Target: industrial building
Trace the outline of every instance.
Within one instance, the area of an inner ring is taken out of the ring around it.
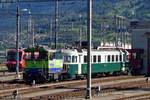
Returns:
[[[147,74],[150,75],[150,21],[144,21],[142,22],[138,21],[134,21],[130,23],[131,27],[131,33],[132,33],[131,37],[132,43],[131,41],[132,47],[132,49],[143,49],[144,51],[143,56],[142,54],[143,58],[143,66],[140,72],[143,74]]]

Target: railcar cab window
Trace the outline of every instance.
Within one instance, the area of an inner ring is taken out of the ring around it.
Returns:
[[[71,61],[71,56],[67,55],[64,56],[64,61],[70,63]]]

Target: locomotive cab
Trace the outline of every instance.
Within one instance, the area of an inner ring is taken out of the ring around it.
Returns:
[[[23,79],[30,83],[34,80],[37,83],[39,83],[47,81],[58,80],[59,76],[60,76],[60,72],[62,71],[63,62],[62,57],[60,54],[60,51],[50,49],[42,47],[36,47],[34,48],[30,48],[26,49],[26,66]]]

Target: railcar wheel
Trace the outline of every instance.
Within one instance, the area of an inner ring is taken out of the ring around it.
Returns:
[[[113,76],[117,76],[117,72],[113,72]]]
[[[105,72],[105,76],[110,76],[110,72]]]

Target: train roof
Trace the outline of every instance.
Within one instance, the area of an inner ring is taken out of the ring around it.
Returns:
[[[87,49],[79,49],[81,50],[75,49],[63,49],[62,51],[63,53],[72,54],[80,54],[81,53],[82,54],[87,53]],[[124,52],[122,50],[116,49],[92,49],[91,52],[96,53],[102,52],[103,53],[108,52],[113,53]]]
[[[125,49],[129,52],[144,52],[144,50],[142,49],[135,48],[133,49]]]
[[[62,50],[57,49],[59,50],[48,48],[50,47],[44,46],[39,46],[35,47],[32,47],[25,49],[25,52],[58,52]]]
[[[50,50],[46,47],[42,46],[37,46],[35,47],[29,47],[24,50],[27,52],[39,52],[37,51],[42,52],[46,52]]]
[[[100,50],[104,49],[105,50],[109,50],[107,49],[114,50],[118,50],[119,48],[119,50],[124,48],[123,47],[119,47],[111,46],[98,46],[97,49]]]
[[[10,52],[16,52],[16,49],[8,49],[5,51]],[[24,49],[19,49],[18,48],[19,52],[24,51]]]

